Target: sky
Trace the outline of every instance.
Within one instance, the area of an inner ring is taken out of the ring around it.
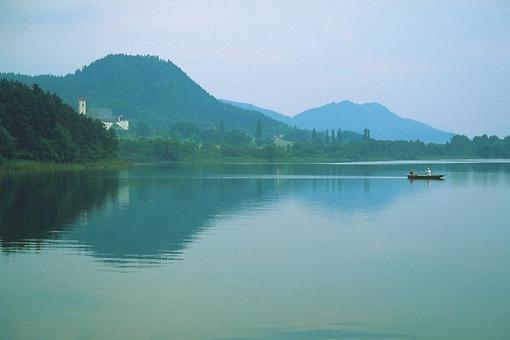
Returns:
[[[290,115],[328,103],[349,100],[359,103],[379,102],[401,116],[422,121],[442,129],[471,136],[482,134],[510,135],[510,1],[456,1],[413,0],[409,1],[378,1],[280,0],[153,1],[37,0],[0,0],[0,71],[30,74],[68,74],[110,53],[149,54],[171,60],[212,95],[221,98],[249,103]]]

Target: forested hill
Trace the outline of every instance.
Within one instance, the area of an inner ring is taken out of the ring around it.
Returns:
[[[208,93],[190,78],[177,66],[171,62],[162,60],[154,56],[135,56],[119,54],[109,55],[86,66],[74,73],[63,76],[42,75],[37,77],[8,73],[0,74],[0,78],[6,78],[20,81],[27,84],[37,84],[43,89],[56,93],[75,108],[80,97],[86,97],[88,107],[109,107],[117,114],[121,114],[128,119],[135,122],[145,122],[156,130],[166,129],[171,123],[182,122],[192,122],[202,126],[222,126],[255,135],[256,127],[260,121],[263,134],[269,136],[280,134],[289,129],[286,125],[276,121],[258,112],[243,109],[221,102]]]
[[[58,96],[42,91],[40,87],[36,85],[29,87],[21,83],[2,79],[0,83],[0,161],[4,158],[14,158],[60,162],[91,161],[114,157],[117,151],[118,145],[117,139],[113,130],[106,130],[101,122],[76,113],[72,108],[62,102]]]

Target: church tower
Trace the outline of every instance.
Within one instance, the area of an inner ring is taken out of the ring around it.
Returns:
[[[79,106],[78,110],[79,114],[87,115],[86,114],[86,102],[84,98],[82,96],[79,100]]]

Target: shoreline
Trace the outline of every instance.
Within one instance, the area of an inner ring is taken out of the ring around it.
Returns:
[[[510,163],[510,159],[504,159],[498,158],[492,159],[470,158],[441,158],[440,157],[427,159],[389,159],[345,160],[334,160],[306,158],[307,159],[275,159],[275,160],[231,158],[217,159],[166,161],[148,161],[144,162],[136,161],[130,161],[122,159],[112,159],[92,162],[80,163],[58,163],[41,161],[23,160],[4,160],[0,165],[0,175],[5,174],[34,172],[73,171],[110,169],[111,170],[119,170],[126,169],[130,167],[139,167],[169,164],[182,165],[242,165],[284,164],[334,165],[374,165],[397,164],[440,164],[471,163],[475,164],[492,163]]]
[[[5,174],[29,172],[41,172],[86,170],[103,169],[124,169],[130,167],[130,162],[119,159],[110,159],[92,162],[78,163],[59,163],[42,161],[26,160],[16,159],[14,160],[4,160],[0,165],[0,175]]]
[[[140,162],[135,161],[129,162],[129,166],[146,166],[170,164],[174,164],[189,165],[193,164],[200,165],[218,165],[222,164],[229,165],[256,165],[271,164],[290,165],[294,164],[313,165],[374,165],[397,164],[484,164],[503,164],[510,163],[510,159],[492,158],[485,159],[481,158],[442,158],[420,159],[413,159],[359,160],[329,160],[317,159],[295,160],[275,160],[271,161],[265,160],[238,160],[232,159],[210,160],[191,160],[169,161],[154,161]]]

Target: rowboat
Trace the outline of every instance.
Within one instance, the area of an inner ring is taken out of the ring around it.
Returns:
[[[443,180],[444,175],[425,175],[411,174],[407,174],[407,178],[410,180]]]

